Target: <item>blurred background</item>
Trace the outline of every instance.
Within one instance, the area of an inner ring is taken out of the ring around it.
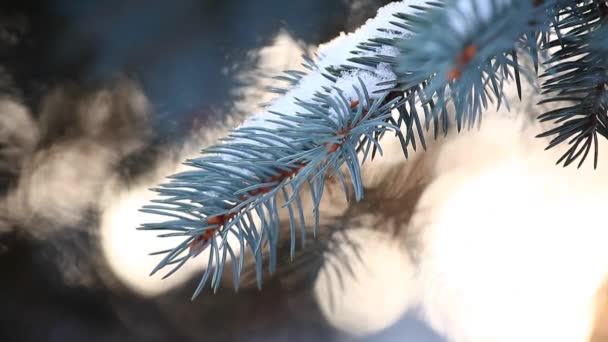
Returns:
[[[188,300],[200,277],[201,265],[195,262],[165,281],[146,276],[157,261],[146,255],[167,243],[133,229],[150,218],[136,212],[153,195],[146,190],[180,168],[180,162],[259,109],[258,105],[273,98],[263,90],[270,77],[285,69],[300,68],[300,55],[340,34],[356,29],[389,0],[183,0],[179,1],[7,0],[0,1],[0,341],[377,341],[440,341],[413,317],[405,316],[384,330],[359,338],[336,329],[324,320],[311,293],[311,280],[287,287],[277,279],[267,279],[263,292],[245,288],[237,295],[229,288],[214,295],[206,292],[195,302]]]

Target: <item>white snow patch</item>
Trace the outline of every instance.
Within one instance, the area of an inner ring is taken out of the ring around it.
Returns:
[[[411,0],[392,3],[380,9],[376,17],[367,21],[362,27],[350,34],[343,33],[338,37],[327,43],[320,46],[317,51],[318,60],[316,62],[318,69],[311,72],[300,80],[299,84],[282,97],[277,99],[268,106],[265,111],[256,114],[242,124],[241,128],[254,126],[269,129],[279,128],[279,124],[268,121],[271,120],[284,120],[280,117],[270,112],[276,112],[288,115],[294,115],[303,109],[296,104],[296,98],[305,101],[309,101],[313,99],[315,92],[323,91],[323,87],[336,87],[345,93],[348,99],[356,99],[356,93],[352,87],[360,88],[359,78],[363,79],[372,99],[384,96],[387,92],[376,92],[376,91],[389,88],[389,86],[378,86],[379,83],[394,80],[395,76],[386,64],[381,64],[376,68],[366,67],[347,60],[354,57],[372,56],[379,53],[389,56],[395,56],[398,49],[390,48],[380,48],[376,51],[366,51],[358,55],[354,55],[350,52],[357,50],[358,45],[373,38],[391,38],[406,37],[408,33],[388,23],[395,20],[394,15],[401,12],[403,13],[414,12],[410,5],[422,5],[425,1],[417,0]],[[338,67],[343,65],[357,66],[358,70],[344,73],[335,83],[323,76],[327,67]],[[380,31],[380,29],[389,29],[389,31]],[[228,155],[223,158],[233,158]]]

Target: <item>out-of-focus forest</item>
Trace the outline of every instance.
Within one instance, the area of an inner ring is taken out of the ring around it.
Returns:
[[[0,316],[0,341],[53,341],[349,341],[355,338],[332,328],[320,315],[305,281],[286,290],[277,279],[267,280],[263,291],[245,289],[237,295],[229,289],[214,295],[208,292],[192,303],[189,298],[199,279],[196,267],[183,281],[150,290],[145,282],[153,280],[135,275],[151,271],[130,265],[125,253],[150,253],[135,230],[137,218],[128,220],[124,212],[136,212],[137,206],[127,206],[131,190],[147,179],[164,175],[186,155],[195,151],[252,112],[265,96],[261,89],[267,73],[298,65],[301,53],[359,26],[389,0],[185,0],[181,1],[3,0],[0,4]],[[405,318],[386,330],[360,339],[366,341],[436,341],[432,334],[413,320]],[[134,232],[115,242],[118,228]]]

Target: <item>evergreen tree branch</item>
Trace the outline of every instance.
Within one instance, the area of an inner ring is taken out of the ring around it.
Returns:
[[[608,46],[605,29],[606,6],[603,0],[458,0],[442,2],[401,1],[389,5],[357,32],[337,40],[316,60],[304,58],[308,73],[289,71],[275,79],[287,83],[287,88],[276,86],[268,90],[281,95],[264,112],[254,116],[217,145],[204,149],[201,157],[186,161],[194,170],[172,176],[171,181],[155,189],[162,198],[143,208],[145,212],[172,217],[170,222],[144,224],[141,229],[161,231],[161,236],[184,236],[184,241],[174,248],[156,253],[165,256],[151,274],[169,267],[168,277],[203,250],[209,251],[208,265],[193,296],[197,296],[209,280],[216,291],[228,258],[232,260],[235,288],[238,288],[247,248],[255,260],[257,285],[262,286],[262,249],[268,249],[268,268],[271,274],[277,267],[277,243],[280,235],[279,210],[288,210],[292,258],[298,230],[304,242],[309,223],[305,222],[300,188],[307,186],[310,190],[314,216],[313,234],[319,223],[319,207],[327,177],[336,176],[341,182],[346,194],[351,186],[357,201],[364,197],[360,166],[381,151],[380,139],[388,132],[398,135],[406,158],[410,147],[426,149],[425,132],[433,127],[435,139],[440,132],[447,134],[453,111],[458,130],[480,124],[483,111],[493,102],[499,107],[505,102],[504,85],[511,80],[516,83],[520,99],[522,77],[535,78],[541,60],[548,60],[543,91],[550,96],[545,102],[568,102],[567,106],[542,114],[540,120],[557,122],[559,126],[539,135],[543,137],[555,135],[548,148],[567,141],[572,146],[559,161],[567,165],[580,158],[579,167],[593,146],[597,166],[597,133],[608,139],[606,54]],[[517,58],[527,54],[534,62],[534,71],[524,68]]]
[[[597,167],[599,150],[598,145],[598,134],[608,139],[608,29],[605,24],[608,19],[608,7],[605,2],[586,1],[577,5],[560,9],[555,18],[557,35],[549,44],[555,51],[547,62],[550,66],[543,76],[547,78],[543,85],[544,94],[551,95],[540,103],[559,102],[568,102],[567,106],[552,110],[543,114],[538,118],[542,121],[554,121],[558,126],[539,135],[539,137],[555,136],[549,144],[547,150],[566,141],[570,146],[558,161],[566,166],[579,159],[578,167],[580,168],[593,148],[594,167]]]
[[[295,246],[295,232],[299,229],[305,238],[306,226],[299,190],[306,183],[312,196],[314,218],[313,233],[318,225],[319,205],[327,176],[338,176],[346,194],[349,180],[358,201],[363,195],[360,166],[370,153],[381,151],[379,138],[387,131],[403,136],[392,116],[391,111],[399,100],[398,96],[377,85],[389,83],[395,78],[389,66],[382,62],[370,67],[347,61],[352,51],[372,37],[388,40],[405,35],[402,29],[381,30],[393,13],[409,8],[403,3],[397,3],[384,9],[377,19],[369,22],[357,32],[334,43],[318,61],[306,58],[307,74],[289,70],[277,80],[288,82],[289,90],[276,87],[269,90],[284,95],[267,107],[264,113],[254,116],[217,145],[204,149],[201,157],[186,161],[194,170],[172,176],[171,181],[154,190],[163,197],[144,207],[141,211],[172,217],[173,221],[144,224],[140,229],[162,231],[161,236],[184,236],[184,241],[173,249],[152,253],[164,256],[152,273],[168,268],[167,278],[203,250],[209,251],[208,265],[193,296],[197,296],[208,281],[216,291],[229,257],[232,261],[236,288],[238,285],[247,248],[255,260],[258,286],[262,285],[262,249],[269,249],[268,268],[271,273],[275,271],[277,262],[276,250],[280,235],[279,210],[288,210],[290,218],[291,252],[293,257]],[[359,55],[374,55],[383,47],[360,46]],[[237,241],[234,245],[228,241],[231,236]]]

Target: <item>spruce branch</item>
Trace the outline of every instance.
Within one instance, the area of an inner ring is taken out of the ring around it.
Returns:
[[[218,144],[202,150],[200,157],[188,160],[185,164],[194,169],[170,177],[170,181],[154,189],[163,197],[146,206],[141,211],[172,217],[171,221],[159,223],[146,223],[140,229],[160,231],[162,236],[184,236],[184,241],[173,249],[152,253],[164,256],[151,274],[166,268],[170,270],[163,277],[168,277],[204,250],[209,251],[208,264],[192,297],[197,297],[210,279],[212,288],[217,291],[228,258],[232,260],[235,288],[238,288],[246,251],[253,256],[256,266],[256,279],[258,286],[262,285],[262,250],[268,250],[268,270],[273,274],[277,265],[276,251],[280,233],[279,210],[287,210],[290,219],[291,254],[293,258],[296,241],[296,231],[300,231],[302,243],[307,235],[300,190],[304,184],[308,186],[313,206],[313,234],[319,223],[319,206],[328,177],[334,176],[341,180],[345,193],[352,187],[355,199],[360,200],[363,194],[360,166],[370,155],[381,150],[379,139],[388,130],[401,137],[405,149],[405,140],[391,113],[400,97],[378,85],[390,83],[395,77],[387,63],[365,66],[349,61],[350,51],[358,50],[359,56],[378,54],[383,47],[363,47],[370,37],[388,40],[404,35],[404,31],[398,29],[382,30],[392,14],[409,8],[403,3],[396,3],[384,9],[379,18],[369,22],[356,33],[337,42],[318,61],[305,57],[308,74],[290,70],[276,79],[287,83],[287,89],[277,86],[269,90],[283,95],[266,108],[265,112],[255,116],[233,131]],[[228,238],[233,238],[237,243],[231,243]]]
[[[354,186],[356,200],[360,200],[363,194],[359,158],[354,148],[363,136],[367,138],[366,155],[372,144],[379,146],[378,142],[369,132],[390,130],[400,135],[399,128],[388,122],[393,105],[398,99],[386,102],[383,97],[373,100],[366,96],[366,86],[361,82],[360,100],[349,102],[344,96],[318,95],[315,102],[300,102],[301,106],[308,111],[292,116],[285,115],[280,123],[284,127],[271,130],[260,127],[245,127],[232,134],[224,143],[202,151],[213,156],[193,159],[185,163],[201,170],[181,173],[172,177],[174,181],[157,190],[162,194],[173,197],[157,202],[163,205],[145,205],[143,212],[175,216],[179,220],[157,224],[145,224],[144,229],[174,230],[176,232],[162,236],[187,236],[185,242],[173,250],[159,252],[166,255],[152,273],[170,265],[174,266],[164,277],[170,276],[191,258],[210,246],[209,265],[216,266],[207,268],[194,296],[198,295],[214,268],[212,286],[217,289],[224,264],[229,256],[236,261],[236,254],[226,238],[231,234],[239,239],[240,262],[233,264],[236,288],[242,268],[245,245],[249,246],[252,254],[256,259],[261,257],[261,248],[269,247],[270,253],[269,269],[272,274],[276,268],[276,244],[280,233],[277,201],[280,195],[291,213],[290,230],[292,235],[300,228],[305,237],[305,225],[303,211],[298,189],[306,182],[312,190],[312,198],[315,208],[315,220],[318,221],[318,208],[324,188],[324,182],[328,175],[336,174],[343,182],[344,192],[348,192],[342,169],[344,163]],[[181,200],[196,193],[201,206],[184,205]],[[255,210],[261,221],[259,228],[251,217],[250,210]],[[217,154],[246,157],[232,160],[221,159]],[[299,211],[299,228],[294,219],[293,205]],[[292,258],[295,251],[295,236],[293,236],[291,252]],[[335,120],[328,113],[329,107],[337,114]],[[185,211],[189,216],[174,214],[175,210]],[[360,103],[369,103],[370,107],[363,107]],[[232,143],[233,139],[244,140],[238,143]],[[292,189],[292,195],[288,194],[287,187]],[[205,180],[205,184],[199,184],[200,179]],[[288,141],[280,137],[290,137]],[[194,189],[186,191],[179,188]],[[258,277],[260,287],[262,279]]]
[[[399,17],[404,21],[397,25],[411,29],[414,34],[398,44],[400,51],[395,62],[398,85],[424,107],[428,118],[429,113],[436,126],[439,118],[446,116],[448,104],[454,109],[458,130],[465,126],[471,128],[475,122],[481,123],[481,115],[489,104],[496,101],[499,108],[503,102],[503,88],[506,82],[514,79],[521,99],[521,73],[525,73],[528,79],[535,78],[540,60],[545,58],[546,72],[541,76],[546,79],[542,88],[547,98],[539,103],[568,102],[568,106],[547,112],[539,117],[539,121],[552,121],[559,126],[540,134],[540,138],[557,135],[548,145],[548,149],[567,142],[570,146],[567,151],[557,162],[567,166],[579,158],[578,167],[582,166],[592,146],[594,151],[594,167],[598,167],[598,133],[607,139],[606,51],[608,47],[605,24],[608,11],[605,1],[564,0],[542,1],[517,0],[503,1],[459,0],[420,8],[419,12]],[[518,56],[524,54],[534,61],[534,70],[527,70],[518,63]],[[444,125],[444,134],[449,126]],[[417,91],[422,87],[426,91]]]
[[[518,61],[518,54],[526,54],[536,61],[547,37],[550,19],[549,13],[556,1],[546,1],[514,0],[510,1],[462,0],[448,2],[442,6],[429,6],[411,15],[400,16],[401,26],[411,28],[413,35],[397,44],[400,50],[395,62],[398,84],[425,107],[434,121],[447,114],[448,106],[452,106],[456,115],[456,121],[459,131],[464,127],[470,128],[477,122],[481,123],[481,115],[490,103],[496,102],[498,107],[502,106],[505,83],[514,79],[521,99],[521,72],[534,73],[523,68]],[[413,91],[422,87],[425,91]],[[446,125],[443,133],[447,133]]]
[[[298,232],[303,245],[310,225],[315,233],[319,222],[319,208],[327,177],[338,177],[346,195],[352,187],[356,201],[364,197],[360,165],[382,151],[380,140],[388,132],[398,136],[406,159],[409,149],[426,148],[425,133],[433,127],[435,139],[440,133],[447,134],[454,113],[458,131],[480,123],[483,112],[491,104],[506,105],[505,84],[513,80],[522,99],[522,75],[527,79],[536,78],[540,62],[547,65],[542,88],[548,98],[544,102],[568,102],[567,106],[545,113],[538,118],[542,121],[553,121],[560,125],[539,136],[555,136],[547,148],[567,141],[571,147],[558,162],[567,165],[580,158],[579,168],[593,146],[597,166],[597,133],[608,139],[608,80],[607,69],[608,36],[604,22],[608,12],[604,0],[461,0],[425,3],[411,0],[396,2],[382,9],[377,17],[355,32],[334,42],[315,59],[304,56],[307,73],[291,70],[275,78],[287,86],[274,85],[267,90],[279,94],[279,98],[215,145],[201,150],[201,156],[187,161],[192,170],[172,176],[169,182],[154,189],[161,197],[141,210],[170,217],[170,222],[144,224],[140,229],[160,231],[162,236],[184,236],[183,242],[174,248],[153,253],[164,256],[152,273],[168,268],[167,278],[203,250],[209,252],[208,265],[192,298],[198,296],[207,282],[216,290],[228,259],[232,260],[234,287],[238,288],[246,251],[254,258],[257,285],[262,286],[262,250],[268,252],[268,269],[272,274],[277,268],[277,244],[281,233],[278,211],[286,210],[289,218],[290,253],[293,258]],[[308,187],[311,198],[314,223],[306,223],[301,188]],[[531,71],[518,62],[523,55],[531,58],[535,67]]]
[[[580,168],[593,148],[593,167],[597,167],[599,150],[598,145],[598,134],[608,139],[608,28],[605,24],[608,20],[608,5],[603,1],[584,1],[568,7],[560,8],[555,17],[557,36],[548,45],[556,50],[547,62],[548,67],[544,76],[546,80],[543,85],[544,94],[551,95],[540,103],[567,102],[567,106],[549,111],[539,116],[540,121],[553,121],[558,126],[539,135],[539,137],[555,136],[546,148],[548,149],[565,142],[570,146],[557,162],[567,166],[578,159],[578,168]]]

